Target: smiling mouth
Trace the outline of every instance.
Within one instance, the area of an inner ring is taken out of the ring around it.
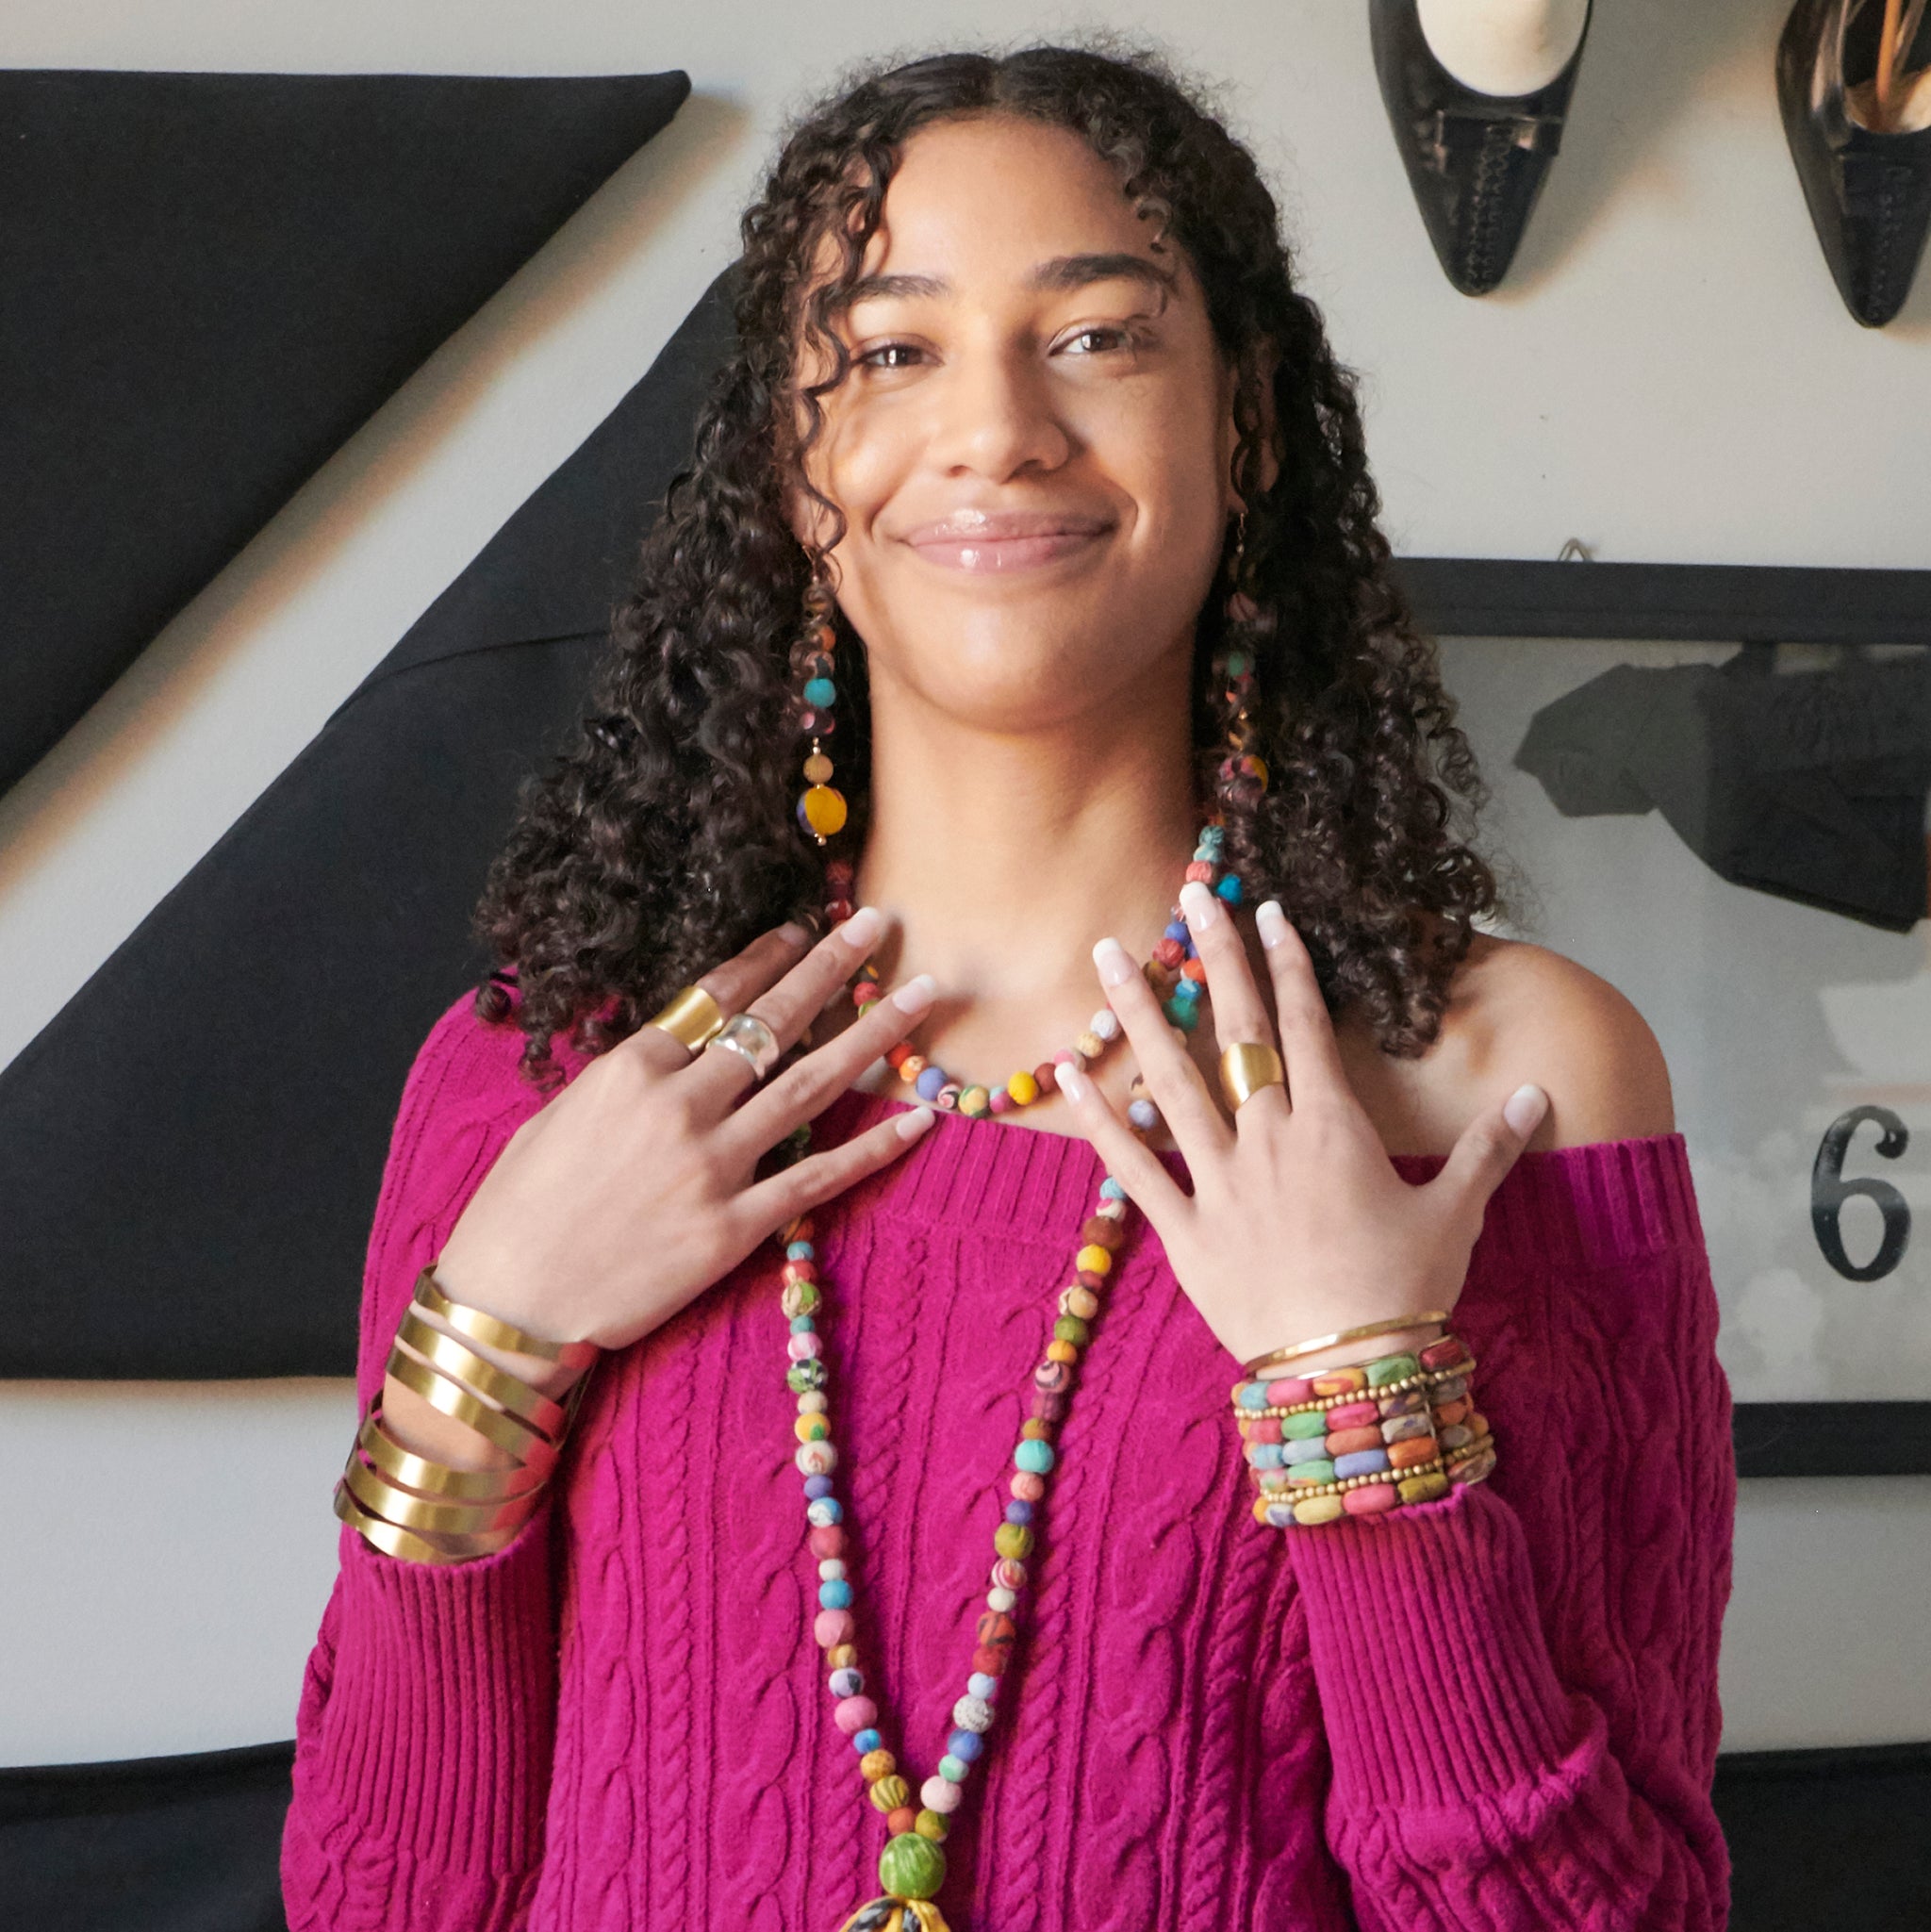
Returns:
[[[1097,550],[1111,532],[1105,528],[1059,531],[1001,537],[968,536],[916,541],[910,546],[918,556],[942,568],[978,574],[1007,574],[1035,569],[1059,560]]]

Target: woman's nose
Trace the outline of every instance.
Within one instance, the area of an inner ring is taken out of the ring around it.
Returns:
[[[930,453],[934,463],[948,471],[963,469],[1001,482],[1029,465],[1049,470],[1064,462],[1073,444],[1049,376],[1031,354],[989,347],[957,352],[942,371],[932,395],[936,416]]]

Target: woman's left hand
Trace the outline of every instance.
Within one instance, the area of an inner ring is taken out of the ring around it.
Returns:
[[[1082,1130],[1163,1241],[1178,1280],[1216,1337],[1238,1362],[1310,1338],[1392,1317],[1456,1307],[1490,1196],[1514,1164],[1546,1107],[1546,1097],[1532,1085],[1485,1110],[1462,1133],[1435,1179],[1416,1186],[1399,1176],[1347,1079],[1309,952],[1277,903],[1260,906],[1256,921],[1271,969],[1286,1082],[1252,1093],[1230,1122],[1170,1024],[1143,972],[1116,942],[1103,941],[1095,955],[1107,996],[1192,1177],[1189,1197],[1088,1077],[1059,1081]],[[1180,902],[1205,971],[1219,1048],[1276,1038],[1233,917],[1205,886],[1189,883]],[[1424,1340],[1394,1333],[1309,1357],[1297,1373]]]

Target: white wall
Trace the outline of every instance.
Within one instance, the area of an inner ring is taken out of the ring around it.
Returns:
[[[261,790],[511,512],[621,397],[736,246],[735,223],[785,113],[869,53],[1034,37],[1094,19],[1158,39],[1193,70],[1226,81],[1226,108],[1262,156],[1342,358],[1363,372],[1371,452],[1397,552],[1549,558],[1573,535],[1605,559],[1925,567],[1931,410],[1931,267],[1898,322],[1869,333],[1844,313],[1811,234],[1775,113],[1770,55],[1786,8],[1754,0],[1600,0],[1561,155],[1509,285],[1478,302],[1457,295],[1435,267],[1389,137],[1368,55],[1364,9],[1345,0],[1220,0],[1214,8],[1117,4],[1040,12],[1018,4],[651,7],[600,0],[416,0],[407,8],[360,0],[11,0],[0,17],[0,64],[230,70],[581,73],[687,69],[695,92],[676,121],[340,451],[29,777],[0,801],[0,1065],[19,1051]],[[346,1383],[0,1385],[0,1465],[17,1529],[0,1582],[0,1762],[45,1762],[206,1748],[289,1735],[300,1673],[334,1564],[328,1492],[353,1427]],[[1724,1676],[1728,1748],[1931,1738],[1931,1685],[1906,1619],[1931,1585],[1931,1481],[1746,1484]]]

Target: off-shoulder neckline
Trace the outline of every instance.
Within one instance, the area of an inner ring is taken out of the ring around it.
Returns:
[[[1647,1148],[1660,1150],[1673,1143],[1685,1143],[1681,1129],[1662,1133],[1622,1137],[1526,1151],[1516,1157],[1517,1163],[1560,1161],[1626,1148]],[[970,1132],[1022,1136],[1091,1148],[1084,1136],[1045,1128],[1014,1127],[990,1116],[976,1117],[936,1109],[939,1128],[950,1125]],[[849,1110],[854,1117],[869,1114],[880,1119],[892,1113],[909,1113],[917,1103],[853,1086],[836,1098],[827,1112]],[[1404,1151],[1389,1153],[1391,1163],[1414,1165],[1444,1164],[1449,1157],[1446,1153]],[[1171,1164],[1184,1162],[1177,1150],[1167,1150],[1159,1157]]]

